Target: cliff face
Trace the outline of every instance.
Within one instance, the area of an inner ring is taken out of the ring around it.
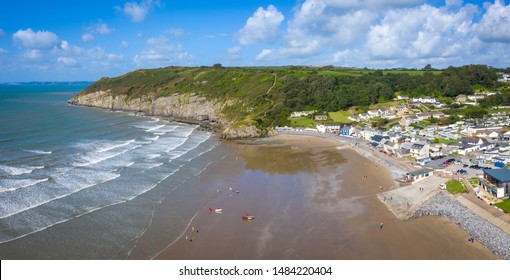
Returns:
[[[112,95],[110,91],[98,91],[86,94],[79,94],[72,98],[69,103],[74,105],[95,107],[116,110],[143,112],[148,115],[172,117],[182,121],[200,122],[205,120],[214,121],[214,126],[222,131],[220,137],[226,139],[253,138],[261,136],[261,131],[253,126],[246,125],[233,127],[220,112],[226,104],[220,102],[191,94],[176,94],[165,97],[156,97],[152,94],[148,94],[138,98],[129,99],[126,95]]]

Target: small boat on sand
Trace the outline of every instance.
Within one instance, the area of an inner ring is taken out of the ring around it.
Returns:
[[[219,208],[217,208],[213,211],[216,213],[222,213],[223,209]]]
[[[250,215],[247,213],[245,213],[242,217],[243,220],[251,220],[255,219],[255,216],[251,215]]]

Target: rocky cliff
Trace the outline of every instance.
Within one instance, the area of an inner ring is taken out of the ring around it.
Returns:
[[[250,125],[235,125],[227,121],[225,117],[221,112],[226,104],[217,100],[207,100],[206,98],[192,94],[174,94],[170,96],[162,97],[157,97],[153,94],[144,95],[138,98],[130,98],[125,95],[113,95],[110,90],[100,91],[89,93],[81,93],[72,98],[69,103],[74,105],[95,107],[113,110],[117,110],[143,112],[148,115],[171,117],[179,121],[197,123],[220,132],[220,137],[224,139],[234,139],[260,137],[263,133],[257,127]]]

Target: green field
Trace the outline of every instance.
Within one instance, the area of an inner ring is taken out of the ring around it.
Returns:
[[[501,209],[506,213],[510,213],[510,200],[507,199],[502,202],[494,204],[497,207]]]
[[[294,127],[300,127],[311,128],[315,128],[315,121],[310,118],[304,117],[297,117],[295,118],[289,118],[291,122],[291,126]]]
[[[348,111],[339,111],[337,112],[330,112],[328,113],[330,120],[331,118],[334,122],[345,123],[349,123],[353,122],[349,119],[347,117],[351,115]]]
[[[474,178],[469,178],[468,181],[474,189],[475,188],[478,186],[478,178],[476,177],[472,177]]]
[[[450,193],[454,194],[467,192],[466,186],[465,188],[462,183],[456,180],[451,180],[446,184],[446,188]]]
[[[343,76],[360,76],[366,74],[374,73],[376,70],[348,68],[349,69],[341,69],[329,70],[317,71],[320,75]],[[417,70],[383,70],[382,72],[384,75],[389,74],[407,74],[413,76],[423,75],[427,71]],[[441,74],[441,71],[430,71],[432,74],[437,75]]]

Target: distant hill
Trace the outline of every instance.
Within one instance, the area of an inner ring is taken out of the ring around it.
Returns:
[[[101,78],[72,99],[70,103],[78,105],[93,106],[117,110],[141,111],[147,114],[168,116],[183,120],[207,121],[219,127],[226,138],[250,137],[267,133],[273,126],[289,124],[288,118],[292,111],[311,109],[321,111],[334,111],[343,110],[353,106],[365,106],[394,99],[396,93],[412,96],[454,97],[460,94],[471,94],[474,88],[493,88],[497,86],[497,75],[495,69],[482,65],[470,65],[430,71],[400,69],[396,70],[374,70],[349,68],[284,66],[286,67],[223,67],[216,65],[212,67],[172,67],[137,70],[115,78]]]

